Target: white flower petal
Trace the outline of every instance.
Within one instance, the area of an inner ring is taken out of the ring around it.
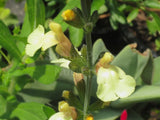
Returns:
[[[26,46],[25,51],[27,55],[32,56],[34,55],[36,51],[42,47],[44,34],[44,29],[42,25],[39,25],[28,37],[27,41],[28,43]]]
[[[133,77],[132,77],[128,75],[124,76],[120,81],[119,79],[118,85],[116,89],[116,94],[121,98],[127,97],[133,93],[135,89],[136,83]]]
[[[49,120],[73,120],[71,116],[68,116],[63,113],[64,112],[59,112],[57,113],[56,113],[49,118]]]
[[[49,48],[59,43],[54,32],[52,31],[48,31],[50,32],[47,32],[44,36],[42,47],[42,51],[44,51]]]

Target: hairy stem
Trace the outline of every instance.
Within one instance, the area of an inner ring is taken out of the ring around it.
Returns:
[[[87,47],[87,64],[88,70],[87,79],[85,81],[85,96],[84,101],[83,116],[83,120],[85,120],[87,115],[88,107],[90,103],[91,90],[92,82],[92,45],[91,34],[92,30],[87,28],[88,29],[84,28],[85,35],[85,39]],[[90,22],[89,18],[90,20],[91,3],[91,0],[81,0],[81,5],[82,11],[84,18],[85,23],[86,25]]]
[[[87,46],[87,67],[89,68],[89,72],[87,76],[87,80],[85,82],[85,92],[84,107],[84,111],[83,109],[84,116],[83,120],[85,120],[86,114],[87,114],[88,106],[90,102],[91,91],[92,81],[92,46],[91,33],[86,33],[85,36],[85,38]]]

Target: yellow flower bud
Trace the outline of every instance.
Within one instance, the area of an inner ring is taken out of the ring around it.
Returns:
[[[65,90],[64,90],[62,94],[62,97],[66,98],[64,99],[69,99],[69,91]]]
[[[65,21],[71,21],[76,18],[74,17],[76,16],[73,10],[69,10],[69,9],[65,11],[64,11],[61,16],[62,16]]]
[[[68,103],[64,101],[62,101],[58,103],[58,110],[61,112],[66,112],[70,111],[70,107]]]
[[[93,116],[92,115],[88,115],[90,116],[87,116],[86,120],[94,120]]]

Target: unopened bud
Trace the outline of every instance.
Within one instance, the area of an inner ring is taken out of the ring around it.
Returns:
[[[58,110],[61,112],[66,112],[70,111],[70,107],[68,103],[66,101],[62,101],[58,103]]]
[[[82,28],[84,24],[82,13],[80,9],[78,8],[74,8],[71,10],[67,10],[63,12],[61,16],[63,17],[64,21],[70,25],[71,25],[78,28]]]
[[[64,90],[62,94],[62,97],[66,99],[69,99],[69,94],[70,92],[66,90]]]
[[[67,10],[63,12],[61,16],[62,16],[65,21],[70,21],[74,20],[76,15],[75,14],[73,10]]]
[[[86,120],[94,120],[93,116],[91,115],[90,115],[86,117]]]

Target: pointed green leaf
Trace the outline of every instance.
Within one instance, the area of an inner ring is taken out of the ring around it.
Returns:
[[[133,21],[131,20],[134,20],[137,16],[139,12],[139,9],[137,8],[133,10],[132,10],[127,17],[128,24],[129,23]]]
[[[7,50],[10,55],[16,59],[16,60],[21,61],[21,56],[20,52],[17,47],[15,41],[15,40],[11,34],[9,30],[1,20],[0,23],[0,29],[1,27],[0,32],[0,44],[3,48]]]

